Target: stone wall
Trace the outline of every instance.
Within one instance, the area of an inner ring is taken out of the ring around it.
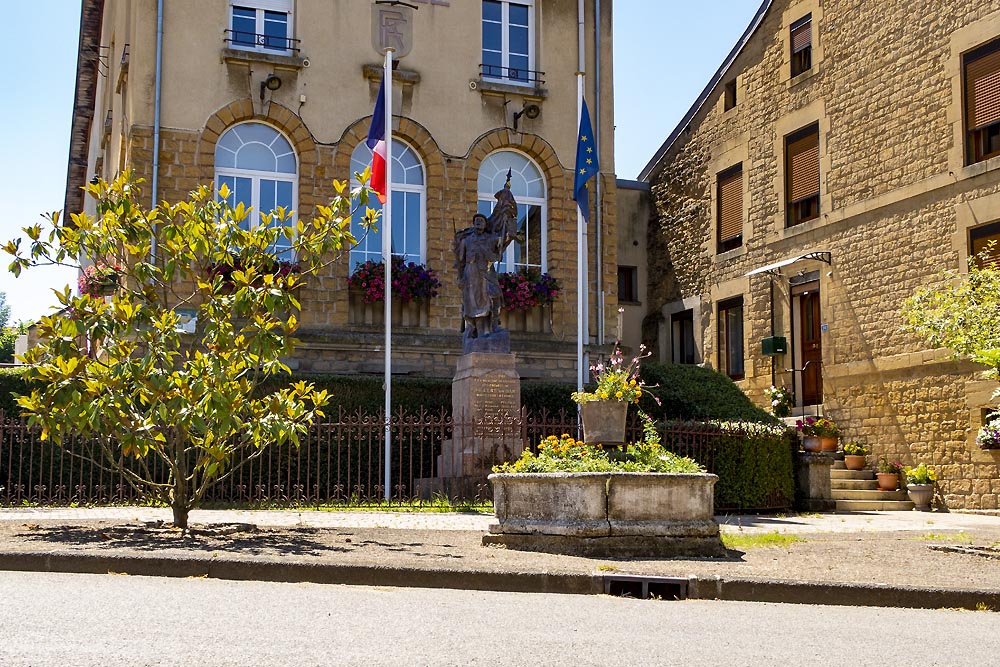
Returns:
[[[670,277],[649,287],[651,313],[664,313],[677,301],[695,299],[701,303],[698,343],[706,364],[717,365],[715,305],[721,298],[743,294],[747,377],[739,383],[752,399],[763,405],[762,389],[772,383],[791,385],[792,357],[764,358],[758,341],[771,333],[773,313],[775,334],[793,337],[789,280],[801,272],[818,271],[823,335],[824,404],[806,409],[827,414],[844,426],[845,437],[866,442],[874,452],[913,465],[923,461],[939,469],[942,493],[951,508],[996,509],[1000,477],[999,456],[979,450],[973,442],[990,392],[981,388],[980,367],[954,361],[902,328],[901,303],[919,287],[939,279],[942,270],[964,270],[967,265],[967,228],[1000,219],[1000,160],[965,166],[962,145],[961,53],[1000,35],[1000,1],[960,0],[943,5],[929,0],[877,6],[845,0],[776,0],[753,37],[650,176],[656,211],[649,236],[651,274]],[[816,122],[820,137],[820,218],[789,228],[785,226],[783,137]],[[714,190],[717,173],[743,162],[745,214],[743,247],[716,255]],[[793,79],[789,77],[789,25],[810,12],[813,24],[813,68]],[[756,268],[818,250],[830,252],[831,264],[807,259],[781,269],[772,286],[768,275],[745,275]],[[725,111],[722,98],[723,85],[735,78],[739,104]],[[669,317],[661,319],[659,358],[669,359]]]

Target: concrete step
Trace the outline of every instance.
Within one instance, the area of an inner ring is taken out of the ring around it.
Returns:
[[[832,469],[830,473],[832,480],[872,480],[876,479],[873,471],[869,470],[854,471],[843,469]]]
[[[831,479],[831,487],[834,491],[839,490],[878,490],[878,482],[875,480]]]
[[[838,489],[832,490],[831,494],[834,500],[843,500],[872,501],[876,502],[883,501],[903,501],[907,500],[907,495],[905,491],[882,491],[869,489],[851,490]]]
[[[836,511],[845,512],[878,511],[908,511],[913,510],[914,504],[909,500],[891,501],[843,500],[836,500]]]

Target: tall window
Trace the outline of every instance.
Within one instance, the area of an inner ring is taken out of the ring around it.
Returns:
[[[696,360],[695,349],[693,310],[686,310],[678,313],[674,313],[671,317],[672,349],[672,358],[674,364],[694,364]]]
[[[414,150],[398,140],[392,140],[392,205],[391,209],[392,239],[391,255],[402,257],[405,261],[423,263],[425,254],[425,219],[426,192],[423,165]],[[384,221],[380,221],[377,231],[369,231],[366,236],[361,224],[365,211],[357,211],[352,219],[352,233],[360,242],[350,252],[351,271],[359,264],[372,259],[378,261],[382,259],[382,231]],[[361,172],[370,165],[372,152],[363,141],[353,150],[350,173]],[[382,206],[376,197],[369,199],[368,207],[381,210]]]
[[[964,69],[965,102],[967,142],[967,159],[970,164],[982,161],[1000,155],[1000,38],[965,55],[963,59]]]
[[[718,239],[717,252],[721,253],[742,246],[743,223],[743,190],[742,163],[719,174],[717,178],[717,209]]]
[[[820,176],[819,169],[819,136],[818,125],[812,125],[786,137],[786,160],[785,164],[786,176],[787,226],[793,226],[817,218],[819,213]]]
[[[284,53],[291,51],[292,4],[293,0],[237,0],[231,4],[230,43],[236,48]]]
[[[738,297],[720,302],[718,307],[719,357],[719,370],[733,379],[743,379],[745,374],[744,365],[743,308],[743,297]]]
[[[977,255],[976,260],[981,269],[990,266],[1000,271],[1000,222],[994,222],[971,229],[969,233],[970,239],[970,255]],[[989,248],[985,262],[979,260],[978,255]]]
[[[527,83],[535,81],[534,66],[534,0],[483,0],[482,5],[483,22],[482,27],[482,77],[516,83]]]
[[[625,266],[618,266],[618,297],[619,303],[639,303],[637,267]]]
[[[279,206],[292,211],[296,206],[297,196],[297,160],[291,145],[284,136],[271,126],[255,122],[250,122],[230,127],[220,138],[216,146],[215,157],[215,180],[217,189],[226,184],[231,193],[226,202],[235,207],[239,202],[253,209],[253,213],[246,218],[242,224],[253,226],[261,223],[261,214],[270,213]],[[290,241],[279,235],[274,250],[275,255],[281,260],[293,260]]]
[[[791,70],[791,76],[794,77],[812,68],[812,39],[811,14],[806,16],[792,24],[790,28]]]
[[[511,191],[518,204],[518,215],[517,228],[523,237],[523,242],[513,242],[508,246],[498,270],[502,272],[510,272],[524,268],[534,268],[543,272],[547,270],[546,249],[546,198],[545,181],[536,165],[523,154],[512,151],[498,151],[488,156],[480,167],[478,178],[478,212],[488,216],[492,213],[496,201],[494,195],[504,187],[509,168],[511,172]]]

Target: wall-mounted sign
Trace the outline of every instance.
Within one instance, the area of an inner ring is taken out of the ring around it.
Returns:
[[[381,4],[377,3],[372,6],[372,45],[378,54],[383,54],[388,50],[393,50],[393,59],[400,59],[409,53],[412,47],[412,36],[413,8],[400,4]]]

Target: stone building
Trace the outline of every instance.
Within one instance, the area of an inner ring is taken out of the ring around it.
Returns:
[[[903,329],[902,302],[918,288],[938,279],[943,270],[966,271],[972,254],[1000,234],[1000,0],[972,0],[859,3],[853,0],[768,0],[701,95],[639,176],[652,187],[648,274],[667,277],[650,283],[644,333],[661,360],[709,365],[731,376],[755,401],[764,404],[762,390],[774,383],[794,389],[797,414],[826,414],[843,426],[845,438],[865,441],[873,452],[910,465],[926,462],[938,470],[945,501],[952,508],[997,509],[1000,492],[1000,452],[979,450],[974,439],[988,412],[993,383],[982,381],[981,367],[958,361]]]
[[[469,226],[473,213],[490,206],[510,167],[525,240],[510,247],[500,270],[530,268],[551,274],[563,289],[554,305],[508,316],[520,376],[572,381],[576,377],[577,269],[576,211],[572,190],[577,134],[577,71],[587,71],[585,90],[598,136],[601,165],[588,236],[588,344],[600,344],[615,325],[616,187],[613,156],[611,0],[414,0],[413,47],[394,70],[394,253],[435,270],[443,286],[437,299],[401,307],[394,317],[393,364],[395,373],[450,377],[460,350],[460,297],[451,245],[456,230]],[[95,176],[111,179],[126,169],[145,179],[144,194],[151,202],[180,200],[201,183],[227,183],[239,199],[262,210],[285,204],[305,217],[333,196],[332,179],[346,180],[369,163],[370,153],[364,144],[380,82],[382,58],[371,46],[371,2],[325,0],[82,0],[81,35],[65,209],[79,211],[86,205],[80,187]],[[381,373],[383,330],[380,305],[365,304],[348,289],[348,278],[357,264],[380,256],[381,236],[373,235],[302,292],[301,348],[291,366],[305,372]]]

